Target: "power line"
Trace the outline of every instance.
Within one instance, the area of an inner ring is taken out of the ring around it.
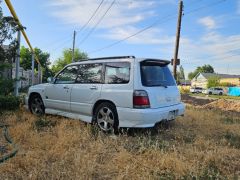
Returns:
[[[228,51],[227,52],[218,54],[208,57],[208,60],[211,60],[213,62],[217,60],[219,61],[219,59],[227,58],[231,57],[238,56],[240,55],[240,52],[235,53],[235,54],[223,56],[226,54],[231,53],[234,51],[239,51],[240,49],[240,48],[236,48],[238,49],[235,49]],[[191,61],[193,62],[182,63],[185,64],[190,64],[203,62],[201,61]],[[222,57],[219,55],[223,55]],[[200,60],[200,58],[198,59]]]
[[[111,4],[105,12],[94,26],[89,32],[80,42],[78,45],[78,46],[87,40],[87,39],[93,32],[103,19],[106,15],[110,9],[111,9],[114,4],[116,0],[113,0]]]
[[[76,31],[78,32],[82,31],[86,26],[87,28],[87,26],[95,15],[96,15],[97,12],[101,6],[103,4],[104,0],[102,0],[98,6],[95,10],[94,12],[87,22],[82,26],[80,30]]]
[[[62,39],[57,41],[56,39],[55,43],[49,44],[50,45],[52,46],[48,49],[55,51],[55,49],[57,49],[68,41],[70,41],[71,38],[73,38],[69,35],[67,36],[66,37]]]
[[[164,21],[160,22],[162,20],[160,19],[156,21],[150,25],[140,30],[133,34],[122,39],[108,45],[98,49],[88,52],[88,54],[95,53],[111,47],[116,45],[129,39],[149,29],[157,25],[167,22],[167,21],[172,19],[176,17],[176,15],[169,15],[163,18],[167,18]],[[197,8],[190,11],[186,13],[185,14],[185,15],[193,13],[209,7],[214,6],[223,2],[227,0],[222,0],[212,3],[208,4],[208,5]]]

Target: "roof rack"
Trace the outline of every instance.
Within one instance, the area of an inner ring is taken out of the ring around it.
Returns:
[[[108,57],[94,58],[87,59],[84,61],[93,60],[99,60],[112,59],[120,59],[133,58],[134,60],[135,56],[114,56],[112,57]]]

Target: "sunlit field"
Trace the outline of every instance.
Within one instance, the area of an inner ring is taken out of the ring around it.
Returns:
[[[196,109],[188,106],[185,116],[167,124],[159,124],[156,128],[148,129],[122,129],[120,135],[116,136],[102,133],[95,126],[78,121],[56,116],[46,116],[41,118],[34,116],[25,110],[21,110],[13,113],[7,112],[1,116],[1,122],[10,124],[9,133],[20,149],[16,156],[0,164],[0,179],[112,179],[158,179],[163,178],[167,179],[186,178],[240,178],[240,118],[237,114],[213,110]]]

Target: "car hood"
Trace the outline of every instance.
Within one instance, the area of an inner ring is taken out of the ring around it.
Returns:
[[[31,86],[29,89],[44,89],[45,87],[49,85],[49,83],[42,83],[44,84],[39,84]]]

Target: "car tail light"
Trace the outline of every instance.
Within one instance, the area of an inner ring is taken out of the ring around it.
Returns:
[[[133,107],[136,108],[149,108],[150,106],[150,104],[147,92],[143,90],[135,90],[133,93]]]

